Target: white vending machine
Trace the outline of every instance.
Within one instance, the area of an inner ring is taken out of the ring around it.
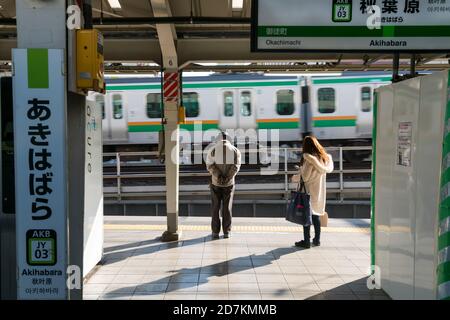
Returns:
[[[450,299],[450,168],[450,100],[449,71],[414,78],[378,88],[374,116],[374,132],[373,189],[373,239],[374,271],[379,272],[381,288],[394,299]]]

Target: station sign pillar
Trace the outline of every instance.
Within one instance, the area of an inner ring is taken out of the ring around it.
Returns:
[[[100,152],[100,146],[87,150],[92,132],[87,132],[87,118],[86,97],[76,89],[76,30],[69,29],[66,21],[68,6],[76,4],[75,0],[35,0],[31,1],[16,1],[18,49],[13,49],[14,140],[15,144],[16,218],[17,299],[66,299],[75,300],[82,299],[83,279],[83,253],[88,252],[90,268],[101,253],[100,244],[95,245],[95,252],[85,250],[85,246],[91,246],[90,242],[83,243],[86,230],[98,230],[91,225],[102,223],[90,218],[100,216],[96,208],[92,216],[85,213],[96,203],[94,197],[101,201],[101,194],[90,194],[88,199],[92,205],[85,206],[85,184],[97,177],[89,177],[86,173],[86,152]],[[102,241],[101,233],[96,239]]]
[[[18,299],[65,299],[67,295],[66,279],[67,259],[67,234],[66,230],[67,216],[67,183],[65,141],[66,134],[65,93],[65,78],[62,67],[64,63],[64,51],[59,49],[13,49],[14,74],[13,81],[14,102],[15,156],[16,193],[17,197],[16,208],[17,213],[16,228],[18,272]]]

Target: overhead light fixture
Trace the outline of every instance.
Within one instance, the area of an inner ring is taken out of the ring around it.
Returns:
[[[321,72],[323,73],[318,72],[314,73],[315,72],[288,72],[286,73],[266,73],[265,75],[270,77],[271,76],[295,76],[314,77],[327,77],[342,76],[342,72]]]
[[[154,73],[141,73],[137,74],[123,73],[119,73],[115,74],[105,74],[105,78],[109,79],[124,78],[153,78],[158,76]]]
[[[232,9],[235,10],[241,10],[243,7],[243,0],[232,0]]]
[[[250,62],[222,62],[218,63],[214,62],[199,62],[195,64],[197,64],[201,66],[207,66],[205,67],[212,66],[247,66],[253,64]]]
[[[213,74],[214,74],[214,72],[204,71],[186,71],[188,72],[183,72],[183,76],[186,77],[202,77],[209,76]]]
[[[220,65],[218,63],[207,62],[203,63],[195,63],[201,66],[216,66]]]
[[[108,0],[108,2],[111,8],[114,9],[121,9],[121,5],[119,1],[120,0]]]

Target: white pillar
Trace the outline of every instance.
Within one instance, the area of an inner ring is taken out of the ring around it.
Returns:
[[[166,180],[166,200],[167,222],[167,229],[162,236],[162,241],[175,241],[179,239],[178,221],[179,199],[179,166],[178,162],[179,148],[178,102],[170,102],[164,101],[164,112],[166,123],[164,126],[165,134],[165,158]]]
[[[166,180],[166,199],[167,221],[167,229],[162,236],[162,241],[175,241],[179,239],[180,233],[178,226],[179,192],[179,167],[178,163],[179,153],[179,131],[178,118],[179,96],[180,89],[175,92],[175,99],[171,99],[166,96],[167,92],[164,92],[164,120],[165,158]],[[173,26],[169,24],[158,24],[156,25],[163,61],[164,74],[171,74],[178,73],[178,67],[177,54],[175,46],[176,33]],[[169,4],[167,0],[151,0],[152,9],[155,17],[167,17],[171,16]],[[181,86],[180,82],[177,86]]]
[[[84,145],[79,141],[84,141],[85,133],[85,96],[70,92],[70,84],[74,74],[67,71],[73,71],[74,55],[74,30],[68,30],[66,26],[66,16],[67,6],[74,3],[74,0],[55,0],[51,1],[41,0],[28,1],[16,0],[16,7],[18,48],[23,49],[39,48],[44,49],[58,49],[62,51],[60,67],[54,68],[53,52],[48,60],[49,89],[35,89],[31,86],[24,88],[16,87],[16,94],[19,98],[24,92],[31,92],[33,96],[41,94],[43,100],[49,100],[54,103],[55,96],[63,96],[58,103],[53,106],[55,115],[62,114],[58,120],[60,124],[52,129],[52,136],[63,141],[61,145],[52,144],[53,150],[52,159],[53,180],[51,186],[54,194],[58,194],[59,200],[49,199],[48,207],[54,210],[54,216],[65,220],[60,224],[52,224],[41,220],[36,229],[54,229],[58,241],[56,250],[61,258],[58,265],[58,270],[62,272],[62,277],[66,278],[66,266],[75,265],[79,267],[82,275],[83,261],[83,221],[84,199]],[[58,299],[82,299],[82,291],[76,287],[69,288],[63,283],[53,284],[53,288],[59,290]],[[16,229],[20,232],[16,235],[20,241],[24,241],[24,232],[25,228],[23,216],[30,210],[26,205],[15,215],[19,225]],[[24,246],[17,249],[18,260],[22,265],[22,269],[26,265],[23,255],[27,253]],[[22,294],[27,289],[22,285],[18,296],[29,299],[34,297]],[[22,167],[16,167],[16,173],[26,171],[27,167],[16,160],[16,164],[20,163]],[[51,88],[56,88],[57,92],[54,96],[46,94]],[[63,176],[63,186],[55,185],[55,181]],[[54,85],[58,76],[62,76],[63,80],[59,80],[58,86]],[[38,294],[34,299],[49,298]],[[22,71],[25,65],[22,58],[21,67]],[[20,107],[26,107],[26,103],[22,101]],[[24,133],[16,132],[19,137]],[[16,148],[25,148],[16,144]],[[58,172],[55,168],[62,168]]]

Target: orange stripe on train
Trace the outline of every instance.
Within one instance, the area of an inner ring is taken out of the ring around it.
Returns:
[[[258,119],[255,121],[260,122],[266,123],[268,122],[272,123],[275,122],[292,122],[297,121],[300,119],[298,118],[280,118],[276,119]]]
[[[357,117],[355,116],[323,116],[319,117],[313,117],[313,120],[356,120]]]

